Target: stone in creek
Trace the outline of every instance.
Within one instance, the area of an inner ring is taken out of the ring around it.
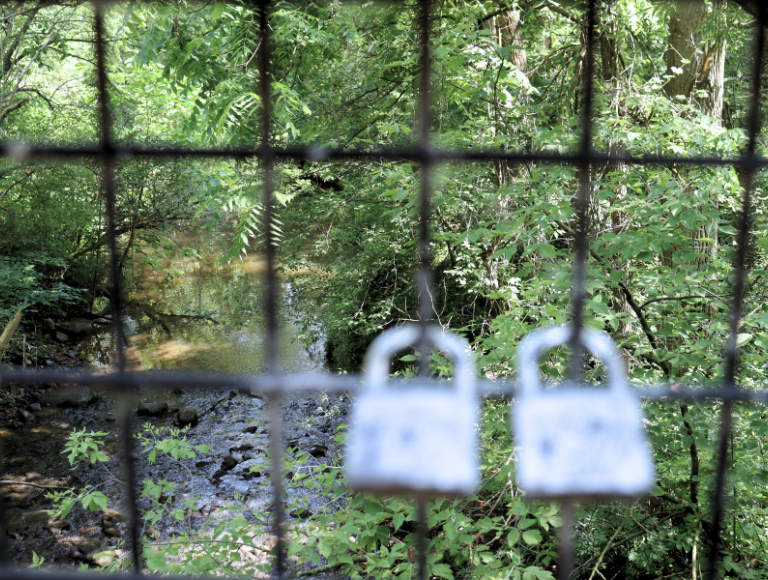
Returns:
[[[242,387],[237,390],[237,393],[253,398],[260,399],[264,399],[265,395],[259,392],[245,387]]]
[[[249,480],[260,477],[261,476],[261,472],[257,470],[258,471],[248,471],[244,472],[242,476],[244,480]]]
[[[45,526],[49,523],[51,514],[50,510],[36,510],[25,512],[10,512],[6,514],[6,530],[8,534],[16,534],[28,529],[41,528]]]
[[[318,444],[314,444],[310,449],[308,453],[314,457],[324,457],[326,454],[328,449],[324,445]]]
[[[40,403],[34,403],[30,405],[29,406],[29,410],[35,412],[39,412],[42,410],[41,407]]]
[[[309,509],[305,508],[298,508],[290,512],[290,516],[294,518],[303,519],[310,517],[312,513]]]
[[[238,463],[237,459],[231,455],[226,457],[225,457],[222,463],[221,468],[223,470],[228,471],[234,468]]]
[[[239,463],[237,459],[231,455],[224,458],[220,469],[215,472],[213,476],[212,481],[218,485],[222,477],[234,468]]]
[[[100,567],[106,567],[113,563],[116,560],[124,555],[124,551],[117,548],[108,548],[104,550],[97,550],[87,555],[86,559],[93,564]]]
[[[198,413],[195,407],[184,407],[179,410],[177,416],[178,423],[182,426],[190,425],[191,426],[195,426],[198,422]]]
[[[21,413],[22,418],[26,423],[30,423],[34,422],[35,418],[33,414],[27,411],[22,410]]]
[[[101,547],[101,541],[94,539],[84,539],[76,544],[79,551],[84,554],[88,554],[97,550]]]
[[[69,341],[69,338],[65,333],[58,331],[55,334],[55,338],[60,342],[65,343]]]
[[[93,321],[81,318],[74,318],[63,322],[58,325],[66,331],[76,335],[85,336],[93,334],[94,331],[93,326]]]
[[[53,522],[48,525],[49,530],[56,530],[60,531],[69,530],[71,527],[71,522],[64,520],[58,520]]]
[[[80,385],[73,385],[49,391],[39,396],[37,401],[43,406],[51,406],[62,407],[69,406],[84,407],[96,400],[97,396],[90,388]]]
[[[247,426],[243,431],[243,433],[250,434],[254,434],[258,432],[260,427],[257,425]]]
[[[167,402],[141,402],[138,407],[137,414],[140,416],[159,416],[164,414],[168,412],[168,406]]]
[[[105,512],[102,516],[102,527],[107,528],[115,527],[118,523],[124,523],[126,520],[126,516],[118,511],[110,509]]]
[[[230,453],[234,451],[240,451],[240,452],[254,449],[254,445],[251,443],[245,442],[240,445],[240,446],[229,449]]]

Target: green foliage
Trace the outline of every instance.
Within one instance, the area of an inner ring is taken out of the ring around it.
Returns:
[[[417,318],[417,301],[429,301],[436,322],[469,338],[481,373],[490,379],[514,377],[516,348],[530,329],[569,321],[577,169],[560,163],[462,162],[433,167],[432,263],[435,293],[419,297],[412,284],[417,264],[419,164],[373,158],[332,162],[275,160],[273,178],[280,263],[304,307],[307,341],[324,334],[329,356],[345,370],[356,370],[367,345],[380,331]],[[609,163],[590,167],[590,241],[585,320],[612,335],[626,359],[629,379],[638,386],[660,381],[706,384],[720,379],[732,288],[731,264],[745,176],[730,167]],[[433,146],[446,149],[557,153],[579,149],[585,46],[582,13],[574,2],[444,2],[432,22]],[[310,145],[367,150],[418,143],[419,41],[411,5],[333,2],[274,2],[271,15],[271,145],[290,149]],[[241,147],[259,142],[258,12],[246,5],[211,3],[190,9],[184,5],[150,3],[115,6],[108,15],[110,93],[115,138],[120,145]],[[598,10],[593,146],[596,151],[639,155],[737,156],[743,148],[753,20],[734,3],[713,2],[692,37],[708,64],[689,94],[666,96],[665,89],[686,71],[666,66],[674,13],[666,4],[641,0],[608,0]],[[719,407],[709,402],[681,406],[656,401],[645,405],[660,480],[653,497],[633,503],[585,507],[578,515],[578,564],[591,575],[642,578],[654,574],[687,574],[702,566]],[[86,158],[64,163],[0,163],[0,320],[21,306],[42,316],[59,315],[99,287],[107,252],[98,164]],[[505,405],[488,402],[482,419],[483,486],[476,496],[463,501],[441,498],[429,507],[431,574],[439,577],[548,578],[555,564],[553,527],[558,523],[557,506],[524,502],[513,482],[514,452]],[[225,262],[257,249],[263,240],[262,166],[253,160],[123,159],[116,168],[116,223],[122,260],[135,250],[157,265],[170,231],[193,218],[211,224],[234,223]],[[11,67],[0,75],[4,96],[22,90],[33,98],[1,123],[4,140],[81,144],[97,138],[95,85],[90,65],[90,8],[40,5],[23,14],[3,13],[12,31],[35,25],[19,37]],[[411,576],[414,509],[408,502],[350,495],[334,466],[326,467],[299,453],[292,464],[293,482],[325,494],[327,505],[293,532],[305,542],[291,547],[302,561],[337,563],[351,576]],[[733,472],[725,568],[731,576],[761,577],[765,538],[764,418],[757,405],[738,403],[732,447]],[[748,388],[762,384],[768,352],[766,174],[758,171],[754,179],[751,266],[739,335],[741,354],[737,380]],[[237,516],[205,539],[188,532],[183,541],[149,550],[148,567],[159,572],[258,571],[243,565],[248,523]],[[152,462],[163,453],[182,465],[206,449],[190,445],[182,431],[167,435],[147,426],[140,443]],[[101,435],[81,431],[66,443],[70,463],[106,464]],[[165,518],[183,521],[183,513],[160,502],[172,485],[163,479],[145,482],[148,528]],[[62,509],[101,509],[106,500],[98,489],[53,494]],[[556,351],[543,360],[542,373],[556,382],[566,375],[568,352]],[[588,383],[602,380],[603,367],[589,360],[583,369]],[[240,295],[243,324],[259,299]],[[408,375],[412,355],[404,355],[395,369]],[[727,52],[720,71],[714,64],[721,47]],[[436,358],[431,368],[444,375],[448,367]],[[721,83],[723,111],[714,110]]]
[[[24,308],[27,313],[43,313],[49,315],[60,315],[67,306],[80,303],[83,298],[83,291],[72,287],[60,281],[53,281],[58,277],[56,273],[66,271],[68,266],[64,261],[42,253],[29,252],[12,257],[0,256],[0,319],[9,319],[18,308]]]
[[[68,454],[67,460],[73,467],[77,467],[82,461],[88,461],[93,464],[108,461],[108,457],[101,449],[105,444],[102,438],[109,434],[105,432],[99,432],[89,431],[87,434],[85,428],[80,431],[75,431],[71,432],[67,439],[63,453]]]

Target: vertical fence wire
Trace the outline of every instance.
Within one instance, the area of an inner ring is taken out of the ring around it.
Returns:
[[[589,0],[586,9],[586,44],[584,69],[583,100],[581,114],[581,138],[579,154],[581,158],[578,169],[578,187],[575,202],[576,229],[574,243],[573,289],[572,294],[573,332],[570,342],[572,350],[570,377],[574,383],[580,380],[582,361],[582,352],[581,333],[584,322],[584,307],[586,268],[589,241],[590,167],[589,157],[592,149],[592,125],[594,60],[593,56],[595,8],[595,0]]]
[[[429,321],[433,318],[431,304],[432,288],[430,240],[431,202],[431,175],[432,171],[431,144],[432,102],[430,41],[432,0],[419,0],[418,7],[419,46],[419,93],[416,111],[420,158],[418,214],[419,224],[418,258],[419,264],[416,283],[419,299],[418,306],[420,333],[418,348],[420,354],[419,363],[419,375],[426,378],[429,374],[429,363],[428,359],[431,348],[427,334]],[[428,573],[427,553],[428,549],[428,503],[426,498],[418,497],[417,502],[416,551],[417,580],[426,580]]]
[[[421,332],[419,342],[420,360],[418,373],[422,376],[427,376],[429,372],[427,359],[430,348],[427,338],[427,325],[432,318],[431,305],[431,263],[430,240],[431,200],[431,184],[432,162],[430,154],[431,142],[431,79],[430,34],[431,0],[419,0],[418,7],[419,49],[419,72],[420,76],[418,100],[415,111],[417,124],[418,144],[420,160],[418,203],[419,234],[418,247],[418,257],[419,265],[416,282],[419,299],[418,309]]]
[[[738,330],[741,318],[746,283],[747,259],[750,243],[749,233],[751,218],[751,198],[755,174],[757,170],[756,159],[757,140],[760,128],[760,96],[764,63],[766,13],[766,6],[762,3],[757,3],[759,15],[756,25],[756,31],[752,80],[747,121],[748,140],[742,157],[748,164],[744,166],[742,179],[743,193],[736,242],[736,251],[733,269],[733,298],[730,316],[730,324],[723,378],[723,389],[735,391],[738,368]],[[715,482],[712,499],[712,511],[710,527],[708,535],[709,545],[706,580],[714,580],[718,574],[722,539],[721,535],[725,503],[725,489],[728,467],[728,448],[732,427],[733,401],[727,400],[722,403],[718,443]]]
[[[0,496],[0,566],[4,567],[9,564],[9,545],[7,533],[6,521],[5,502],[1,493]],[[5,460],[0,461],[0,480],[5,479]],[[6,452],[4,440],[0,438],[0,458],[5,458],[5,452]]]
[[[115,177],[114,167],[116,156],[112,136],[111,115],[107,85],[107,49],[106,44],[104,4],[100,0],[92,3],[94,14],[94,45],[97,77],[98,99],[99,144],[101,168],[101,188],[105,201],[107,236],[110,259],[111,293],[111,309],[117,372],[122,374],[126,369],[125,337],[122,329],[123,308],[123,292],[121,283],[120,260],[117,247],[116,230]],[[126,488],[126,498],[133,570],[137,573],[141,573],[141,548],[139,534],[136,475],[133,459],[133,446],[131,409],[132,395],[131,389],[126,385],[121,385],[116,403],[120,432],[123,469]]]
[[[269,23],[270,0],[260,0],[257,4],[259,27],[258,72],[259,76],[258,91],[261,103],[260,128],[260,153],[262,164],[262,200],[265,265],[265,292],[264,311],[266,324],[267,374],[279,374],[278,283],[276,275],[276,256],[273,189],[274,152],[270,141],[272,108],[270,75],[271,71],[271,39]],[[282,435],[282,394],[274,389],[269,396],[269,435],[271,456],[272,508],[272,533],[275,538],[274,553],[274,565],[275,577],[280,580],[286,576],[287,567],[284,528],[285,511],[283,506],[282,463],[283,446]]]
[[[570,341],[571,350],[570,379],[575,383],[581,379],[583,349],[581,337],[584,321],[584,305],[586,278],[586,266],[589,242],[589,215],[591,170],[590,157],[592,149],[592,128],[594,77],[595,0],[588,0],[586,7],[586,27],[584,72],[585,76],[582,90],[581,129],[579,154],[581,159],[578,168],[578,187],[575,202],[576,229],[574,243],[573,289],[572,294],[573,329]],[[558,560],[558,575],[561,580],[569,580],[573,566],[573,544],[574,504],[573,500],[564,500],[561,507],[562,523],[558,532],[559,555]]]

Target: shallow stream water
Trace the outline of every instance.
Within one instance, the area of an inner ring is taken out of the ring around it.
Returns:
[[[124,319],[130,367],[143,370],[168,369],[254,374],[264,371],[266,347],[262,310],[263,262],[256,256],[225,266],[218,264],[220,246],[211,238],[197,235],[180,238],[179,245],[196,250],[178,250],[149,268],[134,259],[130,303]],[[31,563],[33,552],[46,558],[46,565],[71,567],[89,559],[89,554],[115,546],[127,537],[124,523],[109,531],[100,514],[75,507],[63,522],[55,522],[43,511],[52,507],[44,489],[31,485],[79,487],[94,484],[110,498],[110,508],[123,513],[118,437],[113,398],[107,390],[97,390],[98,400],[84,408],[42,407],[30,424],[0,431],[5,448],[4,479],[20,481],[18,485],[2,485],[7,517],[10,522],[10,558],[20,565]],[[192,500],[195,508],[187,511],[186,524],[198,528],[209,527],[234,508],[243,509],[247,517],[269,517],[270,502],[268,432],[265,400],[232,392],[180,390],[170,392],[140,391],[135,403],[167,403],[168,410],[151,417],[136,416],[137,431],[144,425],[162,429],[161,438],[177,425],[176,409],[194,407],[200,419],[186,435],[192,445],[208,445],[212,451],[181,463],[164,456],[152,464],[139,445],[136,463],[139,481],[167,479],[176,486],[166,505],[187,509],[182,502]],[[310,462],[319,465],[332,459],[339,451],[333,436],[345,419],[346,397],[318,395],[291,396],[284,401],[284,438],[287,446],[310,453]],[[300,303],[287,278],[281,280],[280,323],[280,362],[284,372],[331,372],[326,365],[320,329],[307,329],[321,338],[308,347],[301,338]],[[69,433],[81,429],[105,433],[106,463],[79,466],[73,471],[62,452]],[[112,358],[110,333],[102,330],[77,343],[75,349],[94,366],[108,368]],[[310,511],[324,498],[313,496],[300,486],[288,487],[285,500],[298,522],[302,511],[293,508],[300,503]],[[159,541],[183,532],[181,524],[165,519],[153,529],[142,530]],[[150,509],[149,501],[141,499],[140,508]],[[257,533],[253,543],[269,541]]]

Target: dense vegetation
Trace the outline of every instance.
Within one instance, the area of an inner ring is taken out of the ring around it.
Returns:
[[[732,251],[744,177],[732,167],[616,164],[592,167],[587,322],[610,333],[623,351],[632,382],[717,381],[728,327]],[[436,169],[432,237],[435,321],[471,341],[481,373],[490,378],[513,376],[515,347],[531,329],[569,320],[576,168],[560,164],[477,163],[446,164]],[[732,156],[743,149],[757,3],[718,0],[678,5],[648,0],[599,0],[594,113],[596,150],[658,154]],[[330,357],[346,370],[356,370],[367,345],[380,330],[417,318],[415,290],[417,166],[407,162],[371,161],[322,163],[280,161],[275,170],[282,234],[278,256],[286,267],[321,266],[332,275],[295,280],[307,307],[307,330],[322,324]],[[569,151],[578,148],[586,38],[582,4],[568,0],[440,2],[433,15],[434,144],[438,147],[519,151]],[[320,145],[364,149],[413,143],[418,81],[418,38],[412,6],[326,2],[276,2],[269,18],[273,32],[273,142],[282,146]],[[109,14],[110,94],[117,142],[147,145],[240,146],[258,142],[257,14],[243,5],[119,4]],[[660,402],[645,405],[660,480],[653,497],[626,504],[585,506],[577,518],[578,577],[697,577],[704,569],[718,407],[708,402],[679,406]],[[94,297],[104,291],[105,231],[97,165],[86,157],[66,164],[1,162],[0,179],[0,322],[22,306],[39,320],[92,306]],[[0,131],[4,140],[79,144],[96,139],[96,122],[90,9],[78,3],[41,1],[1,7]],[[545,578],[554,570],[557,506],[524,502],[510,478],[514,470],[506,404],[487,403],[483,428],[485,485],[468,501],[441,500],[431,506],[432,574],[443,577]],[[122,255],[160,247],[171,228],[195,218],[214,227],[233,218],[237,225],[226,261],[259,246],[260,168],[257,161],[149,160],[124,158],[117,169],[118,225]],[[409,577],[413,506],[359,496],[339,516],[317,515],[319,529],[309,540],[321,555],[352,573]],[[760,405],[738,404],[731,448],[733,468],[723,563],[729,577],[764,578],[768,481],[763,450],[768,429]],[[739,381],[747,387],[760,385],[768,348],[766,197],[763,173],[756,182],[747,298],[739,338],[742,348]],[[543,369],[555,380],[566,373],[566,356],[554,352]],[[317,485],[338,486],[335,478],[320,474]],[[603,367],[591,365],[587,378],[598,381]],[[304,546],[298,556],[319,559]]]

